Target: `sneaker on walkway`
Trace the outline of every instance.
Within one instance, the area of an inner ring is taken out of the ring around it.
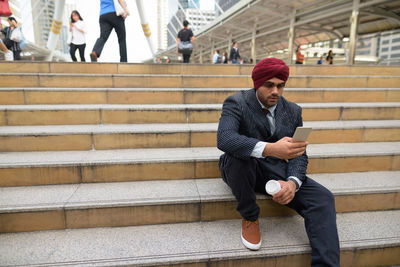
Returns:
[[[98,59],[96,52],[93,51],[90,55],[91,62],[97,62],[97,57]]]
[[[12,61],[14,60],[13,56],[13,52],[11,50],[7,50],[9,51],[5,53],[5,60],[8,61]]]
[[[253,250],[258,250],[261,246],[262,241],[261,238],[259,224],[259,220],[254,221],[248,221],[244,219],[242,219],[242,227],[241,236],[242,242],[248,249]]]

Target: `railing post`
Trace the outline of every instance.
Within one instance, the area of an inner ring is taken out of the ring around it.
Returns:
[[[352,14],[350,19],[351,23],[350,33],[349,42],[349,51],[348,64],[353,65],[355,62],[356,47],[358,35],[358,31],[359,13],[359,0],[353,0],[353,9]]]
[[[46,58],[47,61],[51,61],[53,57],[53,53],[55,49],[57,42],[59,36],[61,31],[62,25],[62,17],[64,10],[65,0],[57,0],[55,6],[55,10],[52,22],[51,28],[49,34],[49,36],[46,47],[50,50],[50,53]]]

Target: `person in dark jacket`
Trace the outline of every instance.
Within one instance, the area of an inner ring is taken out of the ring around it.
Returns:
[[[233,64],[237,64],[241,63],[238,61],[242,58],[241,57],[239,53],[238,44],[237,42],[234,42],[230,52],[229,61]]]
[[[258,217],[261,209],[257,204],[256,192],[266,195],[265,186],[268,181],[275,180],[280,184],[281,190],[272,196],[274,202],[285,205],[294,210],[304,218],[306,230],[312,251],[311,256],[311,266],[339,267],[340,263],[340,251],[336,220],[335,200],[333,194],[326,188],[307,176],[308,158],[306,152],[307,142],[294,141],[292,137],[297,127],[303,126],[301,107],[296,104],[285,99],[282,95],[287,80],[289,76],[289,68],[282,60],[275,58],[266,58],[257,63],[252,72],[254,88],[241,91],[227,98],[224,102],[218,128],[217,137],[218,148],[225,152],[220,158],[219,163],[222,179],[231,189],[237,201],[236,209],[242,217],[241,239],[244,246],[252,250],[260,249],[262,242]]]

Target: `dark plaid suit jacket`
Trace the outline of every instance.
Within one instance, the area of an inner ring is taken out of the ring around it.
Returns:
[[[256,89],[250,89],[241,91],[227,98],[224,103],[218,129],[217,138],[218,148],[231,156],[245,160],[249,158],[257,142],[261,141],[270,142],[275,142],[284,137],[292,137],[295,131],[296,127],[303,125],[302,120],[302,111],[300,106],[287,100],[282,96],[278,102],[275,111],[275,133],[271,135],[270,127],[267,119],[256,97]],[[272,171],[274,175],[286,180],[290,176],[294,176],[304,182],[306,178],[306,171],[308,163],[308,158],[305,152],[302,156],[289,160],[289,162],[273,157],[267,157],[259,162],[267,165]],[[225,154],[220,157],[220,169],[223,167]]]

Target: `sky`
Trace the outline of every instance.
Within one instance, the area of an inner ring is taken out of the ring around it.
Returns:
[[[130,14],[125,22],[127,38],[128,62],[141,62],[144,60],[152,58],[151,50],[143,33],[139,16],[137,9],[135,0],[126,0]],[[89,55],[96,41],[100,34],[99,22],[100,2],[99,0],[66,0],[66,3],[75,3],[77,9],[80,13],[86,25],[87,30],[86,39],[86,47],[85,54],[86,60],[89,60]],[[99,62],[119,62],[119,47],[116,33],[113,31],[105,45],[100,58],[99,57]],[[156,20],[157,0],[143,0],[144,11],[151,29],[154,47],[156,47],[157,39],[157,22]],[[202,9],[212,9],[213,7],[214,0],[201,0],[200,2]],[[169,0],[170,9],[177,5],[173,3],[178,0]],[[64,12],[64,16],[68,17],[71,15]]]

